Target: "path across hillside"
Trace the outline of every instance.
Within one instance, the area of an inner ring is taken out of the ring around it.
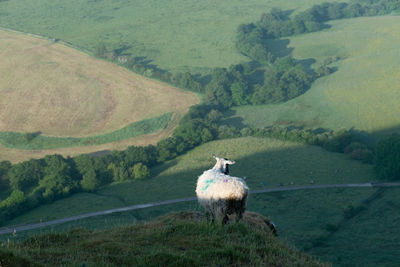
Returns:
[[[30,230],[64,223],[78,220],[91,217],[105,215],[114,213],[134,210],[165,205],[183,202],[193,201],[197,199],[196,197],[186,197],[177,199],[141,204],[130,206],[83,214],[65,218],[44,222],[33,224],[24,225],[16,226],[12,226],[0,228],[0,235],[9,234],[15,232]],[[400,183],[379,183],[369,182],[371,183],[349,184],[337,184],[315,185],[310,185],[291,187],[284,187],[272,188],[260,190],[256,190],[250,191],[250,194],[254,194],[274,192],[303,190],[314,189],[337,188],[362,188],[369,187],[367,188],[380,187],[396,187],[400,186]]]

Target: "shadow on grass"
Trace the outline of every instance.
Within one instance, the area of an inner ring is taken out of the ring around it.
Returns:
[[[290,40],[288,39],[267,39],[265,43],[267,50],[277,57],[284,57],[292,54],[294,48],[290,47],[288,47]]]

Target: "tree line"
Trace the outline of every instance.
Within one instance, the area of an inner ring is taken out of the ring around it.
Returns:
[[[241,53],[257,61],[268,62],[272,62],[276,56],[269,50],[268,45],[270,41],[282,37],[286,37],[306,33],[319,31],[328,27],[325,22],[332,20],[365,16],[372,16],[389,14],[400,9],[400,4],[398,0],[368,0],[364,1],[356,0],[349,3],[340,2],[326,3],[315,5],[291,18],[289,12],[278,9],[272,9],[270,12],[262,14],[259,20],[255,23],[243,24],[238,27],[236,46]]]
[[[6,161],[0,162],[0,191],[9,192],[9,196],[0,203],[0,221],[4,222],[9,219],[44,203],[50,203],[60,198],[82,191],[94,191],[103,186],[110,183],[149,177],[152,167],[174,158],[197,146],[212,140],[248,136],[267,137],[306,143],[320,146],[329,151],[348,154],[352,158],[367,163],[375,163],[375,167],[378,177],[384,179],[395,179],[400,178],[400,137],[396,136],[380,141],[375,150],[362,143],[355,132],[349,130],[333,131],[325,129],[313,129],[291,126],[273,126],[260,129],[247,127],[241,129],[221,123],[223,115],[219,106],[202,104],[192,107],[175,130],[172,136],[158,142],[156,146],[150,145],[144,147],[132,146],[122,151],[113,151],[108,155],[97,157],[86,155],[65,158],[60,155],[48,155],[41,159],[33,159],[15,164]]]

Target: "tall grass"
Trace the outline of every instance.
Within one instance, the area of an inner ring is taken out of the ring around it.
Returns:
[[[224,226],[209,224],[200,213],[182,212],[168,215],[146,224],[138,224],[112,230],[96,232],[81,229],[77,229],[66,233],[51,233],[29,239],[20,243],[12,243],[6,244],[8,252],[0,251],[1,261],[9,260],[11,264],[20,257],[26,257],[28,261],[49,265],[94,265],[151,266],[274,266],[326,266],[307,255],[298,252],[273,236],[262,217],[257,215],[248,218],[246,222]],[[10,251],[15,255],[9,255]]]

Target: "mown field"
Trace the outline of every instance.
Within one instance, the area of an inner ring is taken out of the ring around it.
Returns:
[[[247,1],[231,0],[212,1],[178,0],[162,2],[156,0],[114,1],[83,1],[75,0],[67,1],[57,0],[53,1],[47,0],[0,1],[0,25],[4,27],[62,39],[82,48],[92,50],[102,41],[110,49],[117,49],[122,48],[123,53],[128,53],[134,56],[142,56],[164,69],[173,70],[181,70],[190,69],[195,72],[214,67],[226,67],[231,64],[249,60],[237,52],[234,43],[235,33],[239,24],[252,22],[258,19],[261,14],[268,11],[272,8],[279,8],[296,12],[306,9],[317,3],[327,2],[324,0],[282,0],[278,1],[270,0],[251,0]]]
[[[292,37],[289,41],[288,48],[293,49],[292,53],[295,58],[304,60],[312,58],[316,58],[316,64],[338,56],[339,60],[328,65],[337,69],[335,73],[317,80],[312,86],[310,90],[303,95],[285,103],[272,105],[258,106],[249,106],[237,108],[235,116],[244,124],[248,124],[260,127],[277,123],[288,123],[301,124],[314,127],[322,127],[334,129],[347,128],[354,128],[374,134],[378,137],[385,133],[398,130],[400,123],[399,110],[400,93],[399,89],[400,79],[400,69],[398,65],[400,54],[398,44],[400,40],[398,29],[400,25],[400,16],[385,16],[342,20],[330,22],[331,28],[324,31]]]
[[[54,148],[54,146],[32,147],[21,145],[15,133],[7,143],[5,140],[6,136],[4,132],[31,133],[39,139],[46,136],[53,137],[68,137],[83,138],[108,134],[114,132],[121,133],[121,129],[127,126],[132,127],[134,123],[159,116],[173,111],[173,116],[166,129],[169,133],[190,106],[200,101],[196,95],[135,74],[123,68],[102,60],[96,59],[86,54],[59,43],[10,31],[2,31],[0,33],[0,74],[0,130],[2,134],[3,144],[9,147],[31,149],[43,149]],[[17,161],[25,159],[24,152],[12,151]],[[106,138],[107,140],[91,143],[97,145],[103,143],[120,141],[114,138]],[[148,126],[154,130],[140,133],[148,133],[155,132],[165,127]],[[118,139],[127,139],[136,136],[131,134]],[[8,159],[4,152],[0,159]],[[154,139],[153,143],[161,139]],[[57,147],[75,145],[70,144]],[[90,148],[91,152],[96,151]]]

